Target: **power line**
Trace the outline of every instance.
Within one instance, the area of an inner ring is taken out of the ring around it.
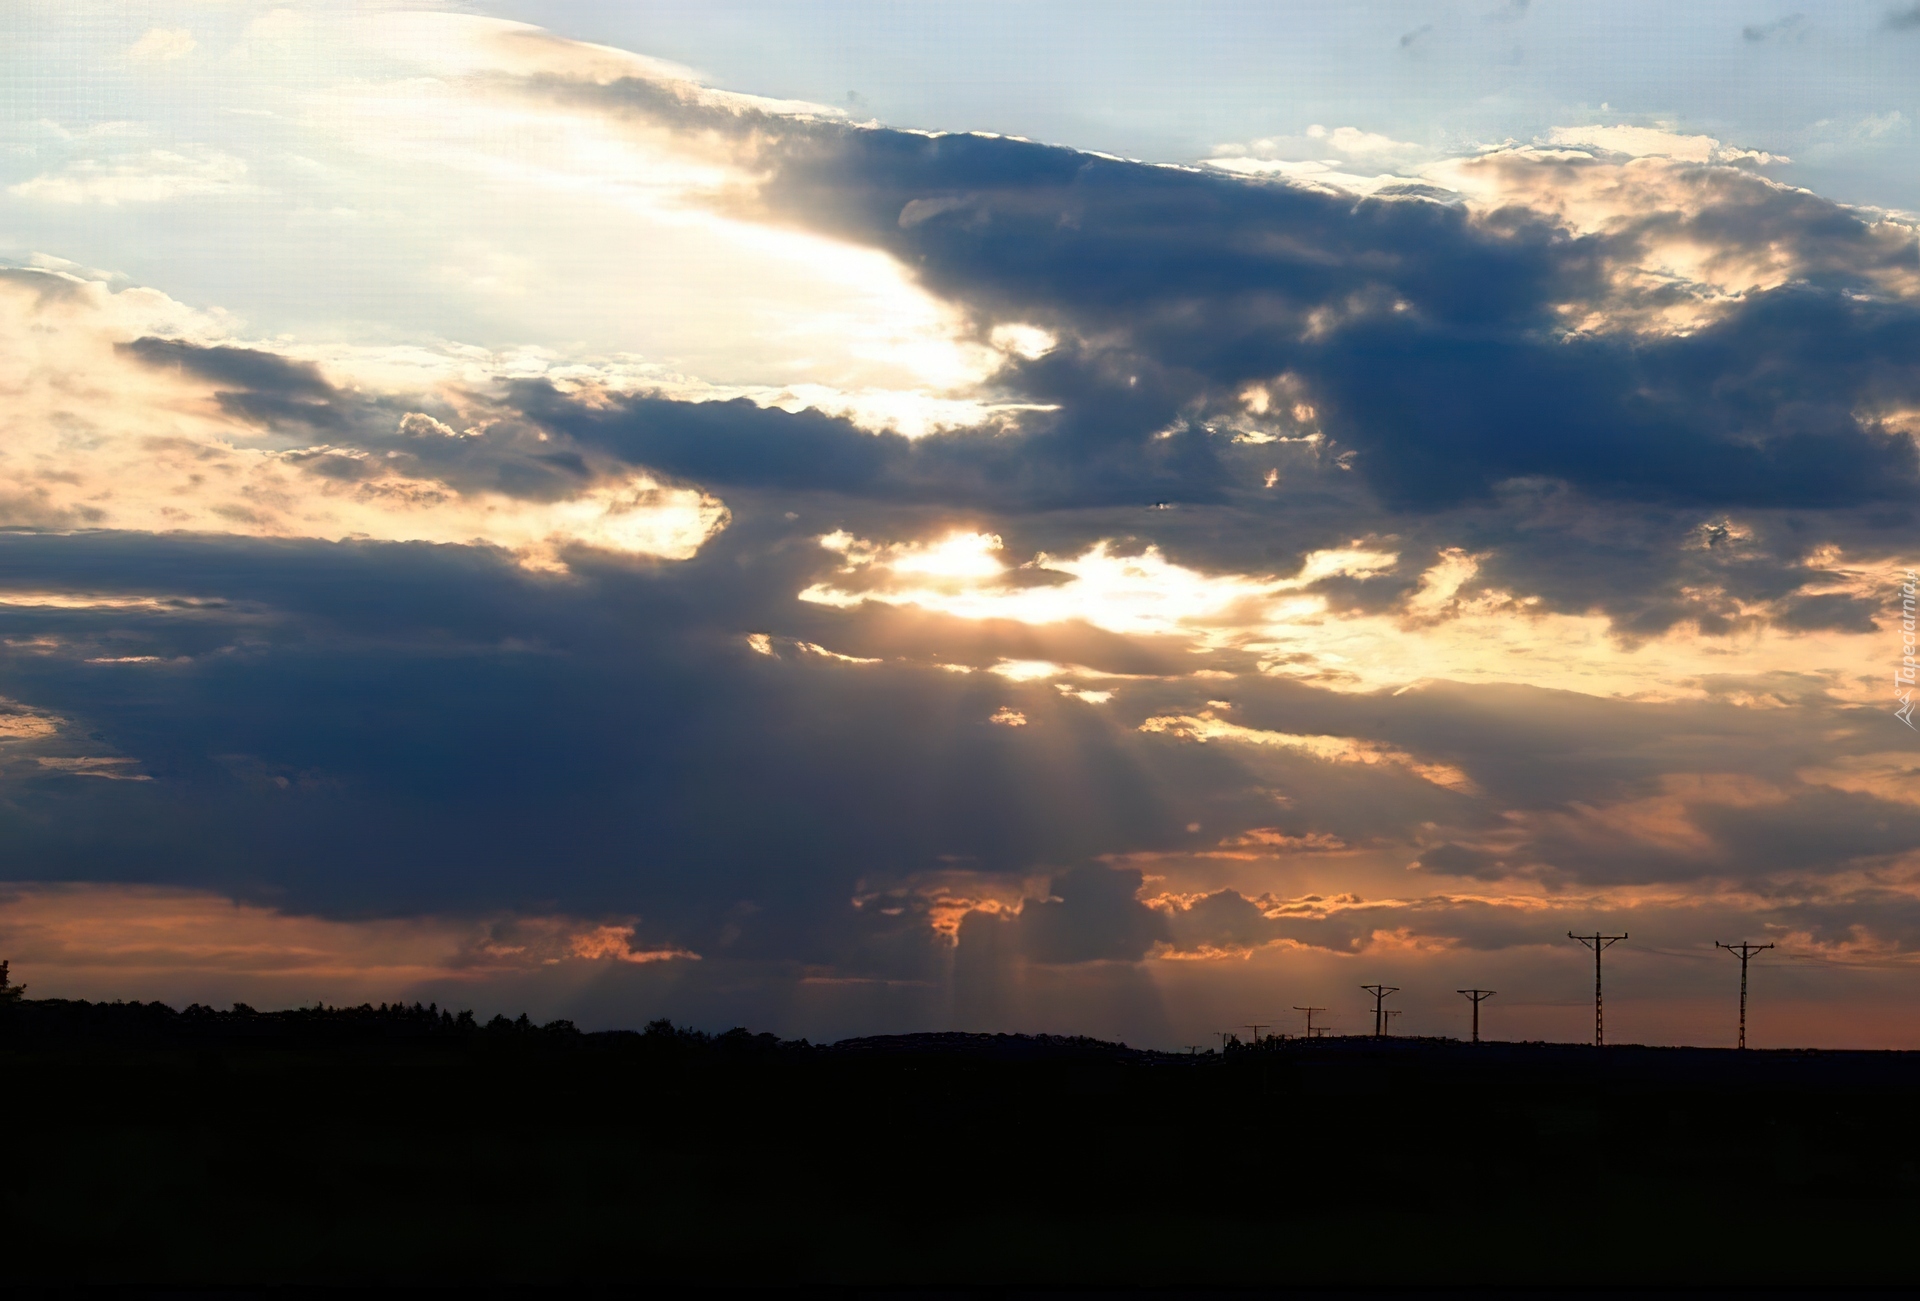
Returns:
[[[1596,1021],[1595,1046],[1604,1046],[1604,1035],[1601,969],[1601,954],[1614,943],[1629,938],[1627,934],[1608,936],[1597,933],[1589,937],[1568,932],[1569,937],[1592,949],[1595,955],[1595,1015]]]
[[[1823,958],[1815,955],[1800,953],[1788,953],[1783,956],[1794,962],[1837,969],[1874,970],[1902,969],[1911,970],[1920,965],[1920,956],[1913,959],[1889,958],[1885,959],[1845,960]]]
[[[1252,1042],[1253,1046],[1258,1047],[1261,1040],[1259,1032],[1263,1029],[1272,1028],[1267,1024],[1249,1024],[1244,1028],[1249,1028],[1253,1033],[1253,1037]]]
[[[1638,952],[1693,961],[1710,961],[1711,957],[1703,952],[1693,952],[1663,949],[1656,946],[1644,945]]]
[[[1383,1000],[1389,994],[1399,992],[1399,988],[1382,985],[1363,985],[1359,987],[1373,996],[1376,1004],[1375,1013],[1374,1036],[1380,1038],[1383,1034]]]
[[[1452,990],[1457,994],[1464,994],[1473,1001],[1473,1042],[1480,1043],[1480,1005],[1493,996],[1499,990]]]
[[[1716,942],[1716,948],[1725,949],[1739,958],[1741,966],[1740,1003],[1738,1048],[1744,1050],[1746,1046],[1745,1039],[1748,986],[1748,963],[1751,957],[1758,953],[1776,947],[1772,943],[1757,945],[1743,941],[1736,945]]]
[[[1320,1027],[1317,1031],[1313,1024],[1313,1013],[1318,1012],[1323,1012],[1329,1009],[1322,1007],[1302,1007],[1295,1004],[1293,1010],[1303,1011],[1306,1015],[1306,1024],[1307,1036],[1310,1040],[1317,1033],[1324,1033],[1326,1027]]]

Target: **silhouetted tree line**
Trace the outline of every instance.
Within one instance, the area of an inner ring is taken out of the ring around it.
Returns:
[[[516,1022],[501,1016],[482,1026],[471,1011],[456,1012],[433,1005],[389,1003],[339,1007],[320,1005],[264,1013],[242,1002],[223,1010],[194,1002],[181,1011],[161,1002],[17,999],[0,1008],[0,1024],[13,1037],[149,1038],[330,1040],[367,1038],[412,1040],[463,1036],[537,1034],[559,1036],[578,1033],[568,1021],[535,1027],[524,1015]]]
[[[0,1030],[9,1040],[124,1042],[135,1043],[174,1040],[326,1045],[358,1042],[489,1043],[558,1048],[619,1046],[657,1056],[688,1060],[805,1059],[823,1054],[901,1057],[963,1057],[1009,1061],[1047,1059],[1101,1060],[1113,1058],[1191,1060],[1183,1055],[1144,1052],[1086,1036],[990,1034],[952,1032],[862,1037],[822,1046],[738,1027],[714,1034],[658,1017],[639,1031],[583,1032],[569,1019],[536,1023],[525,1012],[512,1019],[501,1013],[482,1023],[472,1010],[443,1009],[436,1003],[365,1003],[355,1006],[315,1005],[264,1012],[242,1002],[225,1009],[194,1003],[179,1011],[164,1002],[23,999],[24,987],[9,984],[7,963],[0,961]]]
[[[618,1043],[665,1055],[732,1057],[806,1054],[817,1050],[805,1040],[789,1041],[740,1027],[715,1035],[658,1018],[641,1031],[583,1032],[569,1019],[535,1022],[525,1012],[512,1019],[501,1013],[482,1023],[472,1010],[442,1009],[435,1003],[365,1003],[355,1006],[315,1005],[264,1012],[242,1002],[225,1009],[194,1003],[179,1011],[164,1002],[23,999],[24,987],[10,984],[6,962],[0,962],[0,1032],[14,1042],[76,1040],[146,1042],[168,1040],[334,1044],[350,1042],[474,1042],[560,1047]]]

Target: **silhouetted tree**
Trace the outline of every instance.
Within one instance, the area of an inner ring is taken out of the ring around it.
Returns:
[[[0,1004],[8,1004],[16,1002],[23,998],[26,987],[12,984],[9,975],[10,961],[0,960]]]

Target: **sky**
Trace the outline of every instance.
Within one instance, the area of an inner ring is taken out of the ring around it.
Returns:
[[[1606,956],[1610,1040],[1731,1045],[1739,967],[1715,942],[1755,941],[1750,1044],[1920,1048],[1920,737],[1912,713],[1915,566],[1920,564],[1920,8],[1898,4],[1072,4],[15,2],[0,15],[0,952],[32,995],[284,1006],[405,999],[629,1028],[656,1017],[820,1039],[930,1029],[1077,1033],[1177,1049],[1253,1025],[1370,1030],[1369,983],[1398,985],[1396,1033],[1463,1035],[1477,987],[1489,1036],[1577,1041],[1592,1034],[1592,957],[1568,932],[1627,934]]]

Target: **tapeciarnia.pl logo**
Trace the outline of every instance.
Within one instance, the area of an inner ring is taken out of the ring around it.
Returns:
[[[1905,572],[1905,583],[1901,589],[1902,597],[1901,618],[1902,656],[1895,680],[1896,696],[1899,705],[1894,714],[1911,729],[1919,731],[1914,719],[1914,691],[1916,680],[1916,593],[1920,588],[1920,573],[1908,568]]]

